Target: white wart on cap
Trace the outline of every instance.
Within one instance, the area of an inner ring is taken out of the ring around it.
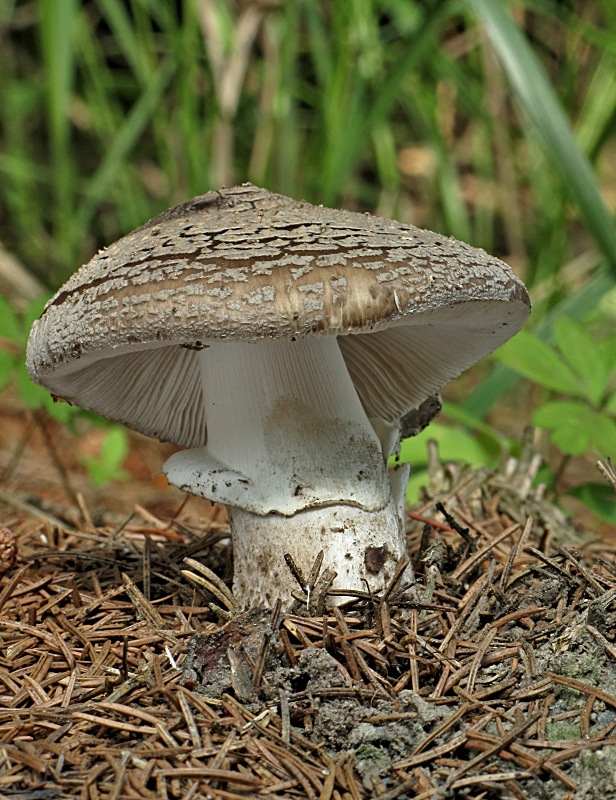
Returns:
[[[50,301],[31,333],[27,358],[31,377],[55,394],[147,434],[191,448],[167,461],[166,472],[172,482],[229,506],[235,535],[236,591],[247,601],[274,602],[276,593],[290,594],[282,555],[289,551],[306,572],[321,546],[326,550],[325,564],[339,572],[338,585],[384,585],[405,547],[397,499],[392,497],[385,467],[387,440],[401,419],[463,370],[502,344],[523,325],[530,308],[526,289],[505,264],[468,245],[414,227],[368,215],[316,207],[246,184],[226,190],[212,192],[165,212],[101,252],[75,274]],[[366,567],[366,551],[384,547],[383,565],[374,572]],[[377,530],[368,545],[357,532],[358,526]],[[314,527],[325,533],[306,537]],[[259,549],[268,537],[273,545]]]

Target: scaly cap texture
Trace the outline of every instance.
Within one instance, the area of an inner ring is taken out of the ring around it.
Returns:
[[[451,379],[504,342],[520,328],[531,310],[527,291],[505,263],[454,239],[372,215],[322,208],[246,184],[208,193],[167,211],[101,251],[56,293],[31,331],[27,359],[31,378],[60,396],[155,437],[187,446],[201,446],[207,437],[194,352],[210,340],[257,341],[270,338],[336,335],[367,415],[393,421],[421,403]]]

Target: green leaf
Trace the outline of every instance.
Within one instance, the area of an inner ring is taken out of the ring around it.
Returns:
[[[616,415],[616,392],[614,392],[608,400],[605,409],[606,413]]]
[[[109,464],[113,463],[118,464],[122,463],[128,454],[129,444],[127,432],[123,428],[116,426],[112,426],[106,433],[101,449],[101,456],[104,461]]]
[[[575,497],[601,518],[606,521],[616,526],[616,494],[613,488],[604,484],[594,483],[586,483],[575,487],[568,492],[568,496]]]
[[[595,411],[583,403],[570,401],[554,401],[545,404],[534,412],[532,419],[535,425],[552,431],[551,440],[563,453],[573,456],[583,455],[592,445],[601,455],[610,455],[616,452],[616,422],[604,413]]]
[[[440,456],[445,460],[460,461],[477,467],[491,458],[486,451],[474,437],[462,429],[437,423],[433,423],[417,436],[406,439],[402,442],[399,461],[408,462],[412,465],[427,463],[427,442],[432,439],[438,443]]]
[[[5,339],[16,344],[21,344],[21,331],[17,315],[6,298],[0,295],[0,338]]]
[[[471,431],[476,441],[485,453],[491,456],[498,456],[505,451],[510,451],[513,443],[507,437],[491,426],[479,419],[469,412],[461,405],[444,401],[442,415],[450,422],[456,423]]]
[[[554,337],[557,345],[564,358],[581,379],[587,397],[594,406],[599,406],[606,391],[609,374],[609,363],[603,356],[603,352],[594,339],[578,324],[566,318],[556,320],[554,327]]]
[[[608,365],[610,373],[616,370],[616,336],[612,336],[601,340],[599,343],[602,353],[604,359]]]
[[[32,410],[45,409],[51,417],[64,424],[69,422],[74,413],[73,407],[64,402],[56,402],[46,389],[31,380],[26,368],[25,364],[23,360],[18,363],[15,377],[17,386],[20,396],[26,407]]]
[[[46,305],[52,295],[45,294],[32,301],[27,307],[23,315],[23,323],[27,333],[28,334],[33,323],[41,316]]]
[[[580,428],[574,425],[569,426],[564,426],[554,429],[550,437],[551,441],[563,453],[567,455],[576,457],[581,456],[589,450],[591,445],[591,432],[586,428]]]
[[[610,133],[612,129],[616,104],[616,67],[614,53],[611,48],[597,52],[598,60],[589,84],[585,91],[576,127],[577,139],[584,152],[592,159],[598,153],[602,143]]]
[[[612,457],[616,456],[616,421],[599,412],[594,414],[592,422],[593,430],[592,442],[597,451],[604,457]]]
[[[520,374],[541,386],[554,391],[584,397],[585,392],[574,372],[558,355],[551,347],[532,333],[523,330],[496,352],[496,356],[499,360]]]
[[[425,468],[427,464],[427,444],[429,440],[435,440],[438,444],[440,457],[445,461],[455,461],[468,464],[475,467],[488,466],[496,461],[492,453],[486,450],[477,439],[461,428],[436,423],[432,423],[417,436],[406,439],[402,442],[399,462],[411,464],[411,476],[407,487],[406,498],[409,503],[413,503],[418,500],[420,488],[429,482],[429,477]],[[393,456],[390,460],[390,466],[394,466],[397,462]]]
[[[121,468],[128,452],[129,442],[127,433],[124,429],[114,425],[105,433],[98,458],[84,458],[83,462],[87,469],[91,480],[98,486],[104,485],[112,480],[123,481],[129,478],[128,473]]]
[[[16,383],[20,396],[27,408],[34,410],[41,408],[45,408],[48,406],[49,392],[45,389],[32,381],[30,378],[24,363],[19,362],[16,373]]]
[[[533,413],[533,424],[541,428],[550,429],[573,424],[585,426],[592,421],[593,413],[586,404],[580,402],[555,400],[544,404]]]

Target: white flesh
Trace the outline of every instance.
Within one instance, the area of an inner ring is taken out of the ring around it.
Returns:
[[[234,591],[242,603],[272,604],[278,596],[287,604],[292,590],[299,589],[284,562],[284,553],[290,553],[300,569],[307,575],[320,549],[326,551],[323,566],[339,572],[334,586],[365,590],[365,579],[373,589],[381,589],[392,576],[396,563],[405,550],[398,496],[393,498],[381,445],[361,405],[334,337],[314,337],[297,341],[268,340],[255,343],[215,342],[199,353],[208,435],[208,447],[182,451],[167,461],[164,468],[169,480],[187,491],[227,504],[232,522],[235,566]]]

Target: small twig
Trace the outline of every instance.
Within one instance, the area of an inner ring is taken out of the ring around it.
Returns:
[[[464,575],[471,570],[485,557],[490,554],[494,547],[520,528],[519,524],[515,523],[504,530],[493,539],[492,539],[483,547],[475,552],[459,565],[451,575],[454,580],[461,580]]]
[[[128,575],[125,572],[122,577],[126,591],[139,614],[143,617],[148,620],[152,627],[159,630],[164,627],[164,621],[161,615],[152,604],[147,599],[137,587]]]
[[[320,576],[313,590],[313,605],[316,616],[323,616],[327,597],[334,581],[338,574],[328,567]]]
[[[567,687],[596,698],[612,708],[616,708],[616,697],[596,687],[590,685],[578,680],[557,674],[551,671],[547,671],[547,675],[553,682]]]
[[[308,577],[307,585],[311,591],[316,584],[318,576],[320,572],[324,557],[324,550],[320,550],[315,560]]]
[[[398,562],[393,576],[383,595],[382,602],[386,602],[403,577],[406,570],[410,563],[410,558],[402,556]]]
[[[494,745],[467,762],[450,776],[441,790],[443,796],[445,796],[454,783],[460,779],[465,774],[474,769],[494,755],[498,755],[501,751],[505,750],[518,738],[539,719],[540,713],[535,713],[528,718],[521,721],[514,725],[508,733],[500,739]]]
[[[30,416],[26,427],[19,440],[15,446],[7,463],[4,469],[0,475],[0,484],[4,483],[10,478],[18,464],[23,454],[25,448],[29,440],[36,425],[36,420],[34,416]]]
[[[50,427],[50,419],[44,410],[38,410],[33,413],[33,418],[37,427],[42,435],[46,448],[57,471],[65,491],[69,498],[78,505],[77,497],[77,493],[73,486],[66,468],[63,463],[51,434]]]
[[[587,625],[586,628],[589,633],[599,642],[610,655],[612,659],[616,660],[616,647],[610,643],[600,631],[595,627],[591,625]]]
[[[468,544],[471,549],[471,551],[475,549],[476,545],[476,540],[470,533],[470,529],[462,527],[447,510],[441,502],[437,502],[435,506],[440,513],[444,516],[447,522],[452,529],[461,536],[464,541]]]
[[[234,613],[239,609],[232,593],[219,576],[202,563],[192,558],[184,558],[184,562],[198,573],[192,572],[188,570],[181,570],[182,574],[186,577],[204,587],[220,601],[226,608],[229,612]]]
[[[500,590],[504,592],[506,589],[510,574],[512,568],[516,557],[518,553],[522,554],[525,548],[533,526],[534,521],[533,517],[528,517],[521,535],[519,539],[515,542],[511,548],[506,562],[500,577],[499,584]]]
[[[547,565],[553,568],[570,586],[575,585],[576,581],[574,579],[555,559],[551,558],[536,548],[528,547],[528,552]]]
[[[606,459],[601,459],[597,461],[597,468],[616,491],[616,469],[609,457]]]
[[[562,548],[558,551],[564,558],[575,566],[578,571],[583,577],[587,584],[595,590],[600,598],[604,593],[604,587],[598,582],[590,571],[566,548]]]
[[[13,508],[26,513],[52,526],[69,531],[74,531],[74,526],[64,521],[28,502],[1,488],[0,489],[0,502]]]
[[[269,650],[273,633],[277,630],[279,626],[282,607],[281,599],[277,599],[270,618],[270,628],[265,632],[261,646],[256,660],[252,678],[251,688],[252,692],[257,691],[260,687],[266,660]]]
[[[286,744],[290,744],[290,719],[289,700],[285,690],[282,687],[279,692],[281,725],[281,737]]]
[[[151,600],[151,576],[152,572],[151,555],[151,540],[147,535],[144,540],[144,545],[142,555],[142,573],[143,593],[147,600]]]
[[[289,570],[303,592],[307,591],[306,590],[307,583],[300,568],[296,565],[292,557],[289,553],[284,553],[284,559],[286,564]]]

